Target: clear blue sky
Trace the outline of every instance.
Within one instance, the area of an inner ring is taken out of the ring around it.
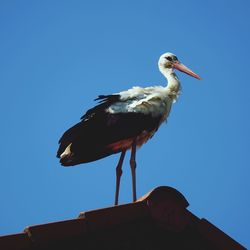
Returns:
[[[183,63],[199,74],[204,79],[200,81],[178,72],[182,84],[183,90],[178,102],[174,104],[168,123],[162,126],[156,135],[138,151],[137,185],[139,197],[158,186],[167,185],[177,188],[186,197],[190,204],[189,209],[199,217],[204,217],[245,246],[250,248],[250,215],[249,210],[250,202],[249,159],[250,137],[250,82],[249,78],[250,34],[250,4],[248,0],[230,1],[152,1],[0,1],[0,81],[1,85],[0,98],[1,120],[0,127],[1,139],[0,148],[1,156],[0,195],[1,199],[0,212],[0,235],[21,232],[26,226],[74,218],[82,211],[105,207],[113,205],[115,185],[115,166],[118,159],[118,154],[95,162],[70,168],[62,168],[55,157],[59,138],[65,130],[77,122],[83,113],[94,104],[93,99],[99,94],[108,94],[127,89],[135,85],[146,86],[165,84],[165,80],[158,71],[157,62],[160,55],[168,51],[175,53]],[[126,160],[121,186],[120,203],[130,202],[132,198],[130,168]]]

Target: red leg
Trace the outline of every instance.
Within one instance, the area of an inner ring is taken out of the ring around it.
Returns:
[[[116,185],[115,200],[115,205],[118,205],[119,190],[120,188],[120,180],[122,173],[122,166],[124,159],[126,151],[125,149],[121,154],[120,157],[118,164],[116,168]]]
[[[131,152],[130,164],[132,177],[132,185],[133,197],[133,201],[134,203],[137,199],[136,194],[136,170],[135,172],[136,168],[136,141],[135,139],[132,145]]]

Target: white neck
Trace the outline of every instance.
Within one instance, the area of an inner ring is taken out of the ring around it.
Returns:
[[[167,86],[165,88],[170,98],[174,100],[172,101],[176,100],[180,92],[181,88],[180,82],[176,74],[175,73],[173,68],[167,68],[159,66],[159,69],[162,74],[166,77],[167,81]]]

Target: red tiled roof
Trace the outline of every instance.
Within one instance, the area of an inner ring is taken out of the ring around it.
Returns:
[[[137,202],[95,210],[80,213],[79,217],[75,219],[39,225],[29,226],[22,233],[0,237],[0,249],[13,250],[25,249],[29,250],[34,249],[56,249],[58,246],[61,249],[159,249],[165,249],[167,245],[171,249],[203,249],[228,249],[241,250],[245,248],[228,236],[205,219],[200,219],[186,209],[189,204],[183,195],[175,189],[168,187],[158,187],[141,198]],[[160,247],[163,243],[165,247]]]

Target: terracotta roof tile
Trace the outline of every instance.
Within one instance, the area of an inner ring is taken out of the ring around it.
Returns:
[[[32,242],[36,242],[39,243],[47,241],[64,239],[67,238],[78,237],[87,232],[87,225],[85,220],[80,218],[69,220],[68,220],[39,225],[30,226],[25,229],[24,232],[26,232],[30,238]]]
[[[216,242],[216,246],[220,249],[245,249],[237,242],[230,237],[205,219],[201,219],[197,225],[197,227],[202,236],[205,238],[210,242]]]
[[[25,229],[23,233],[13,235],[9,235],[0,237],[0,249],[9,250],[16,250],[23,249],[27,250],[40,249],[87,249],[138,249],[165,249],[167,244],[172,250],[177,249],[212,249],[243,250],[245,248],[231,238],[206,220],[200,219],[186,209],[189,204],[183,195],[173,188],[167,187],[158,187],[145,195],[136,202],[90,211],[80,213],[79,217],[75,219],[39,225],[30,226]]]
[[[135,203],[131,203],[112,207],[85,212],[81,212],[79,216],[79,218],[84,218],[86,221],[88,228],[90,232],[106,228],[110,228],[122,223],[132,221],[135,219],[145,218],[143,217],[149,216],[149,211],[147,205],[143,202],[139,202]]]
[[[28,249],[31,247],[31,243],[30,239],[26,233],[17,233],[19,234],[14,234],[3,236],[0,237],[0,249],[7,250],[15,250]]]
[[[171,187],[165,186],[159,186],[146,194],[140,198],[139,199],[137,202],[140,201],[145,201],[160,202],[163,200],[172,200],[177,204],[182,207],[185,208],[189,206],[189,204],[185,197],[177,190]]]

